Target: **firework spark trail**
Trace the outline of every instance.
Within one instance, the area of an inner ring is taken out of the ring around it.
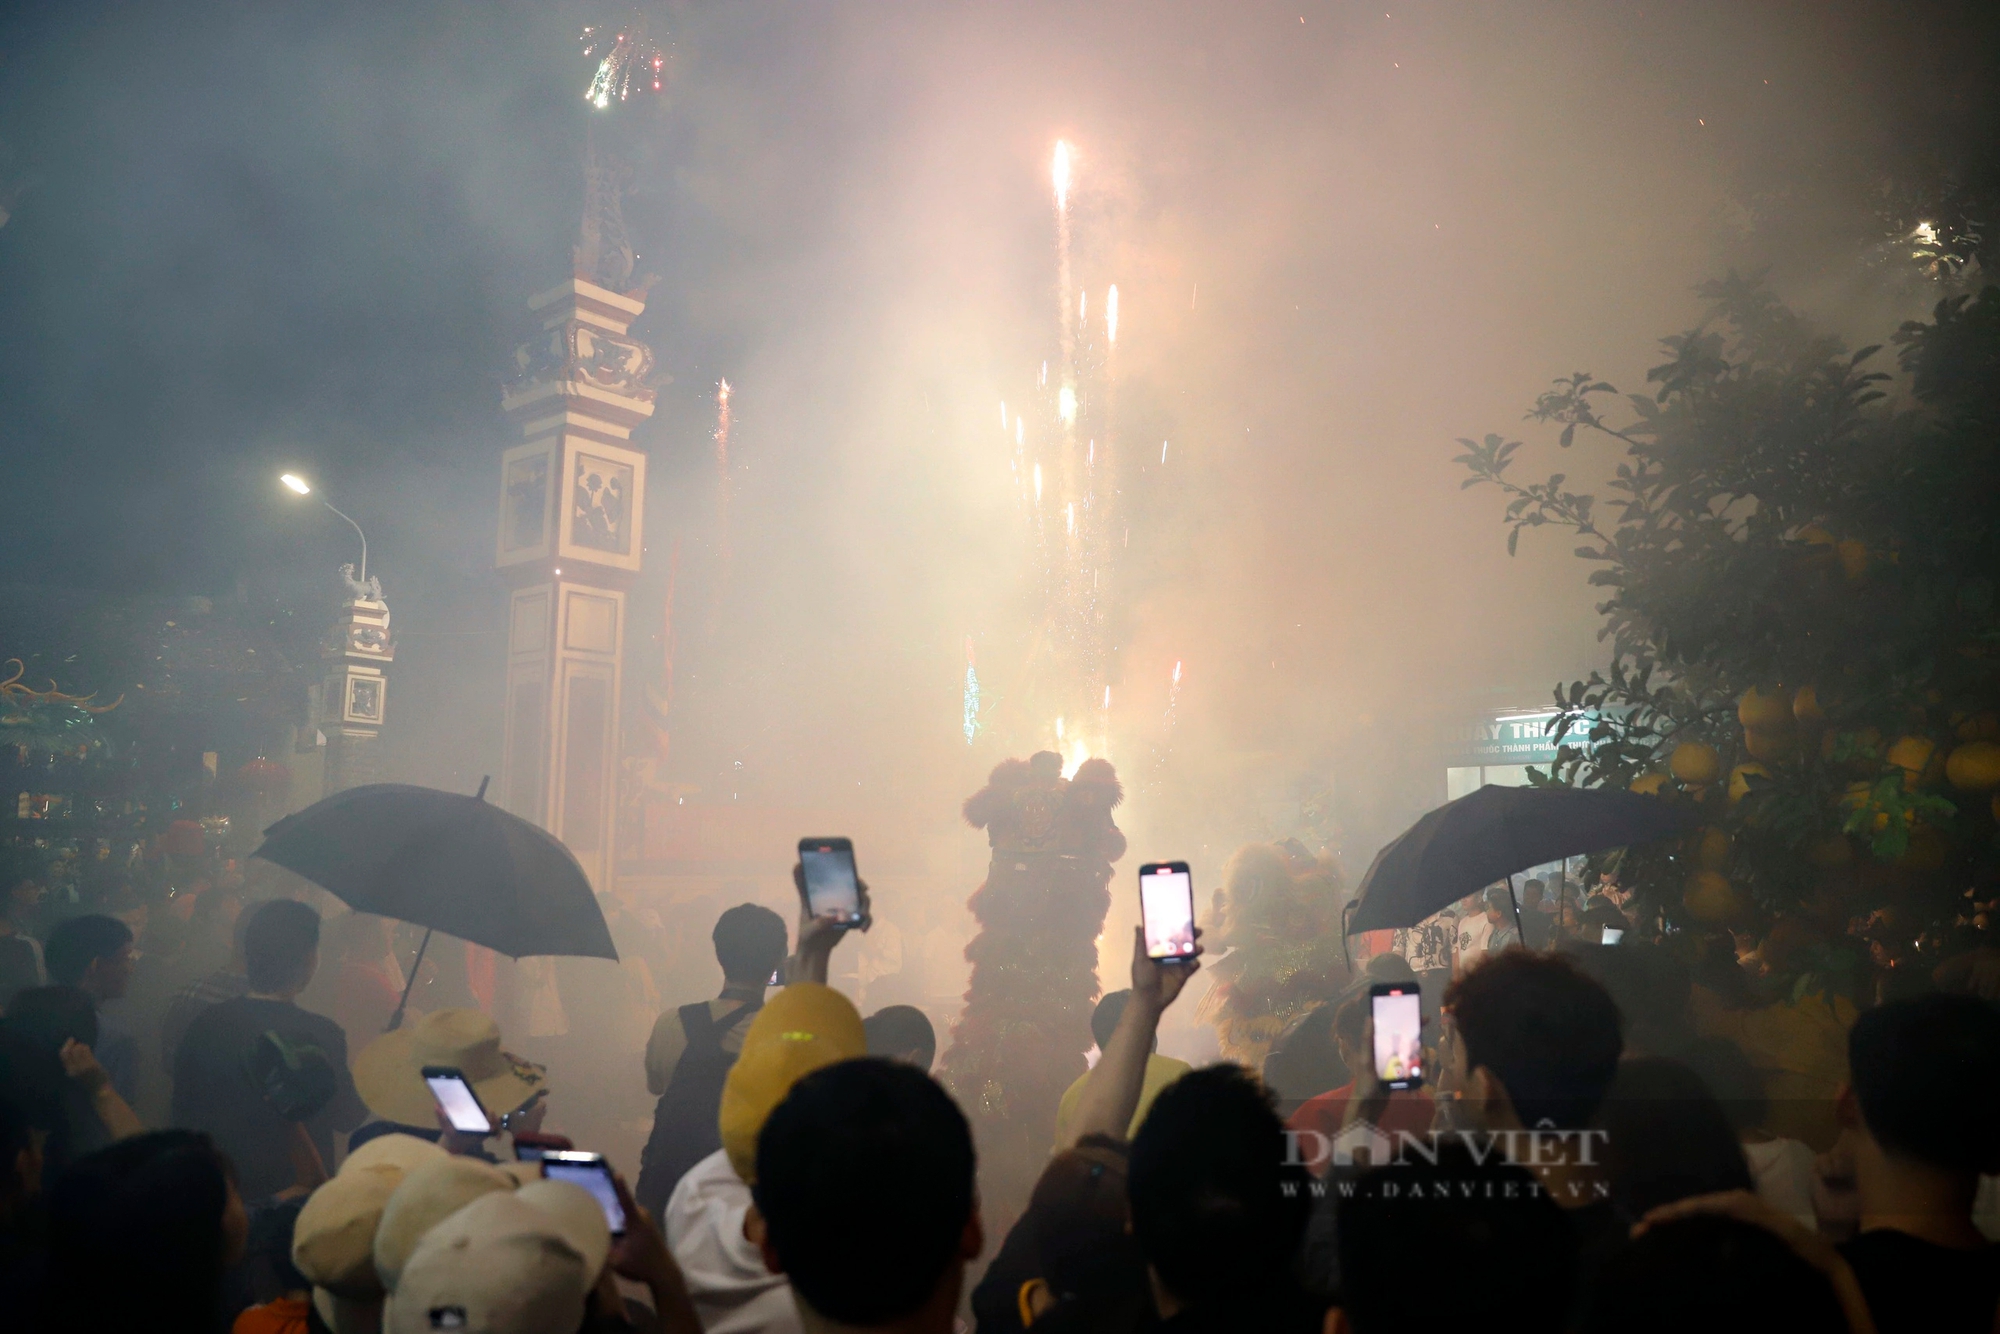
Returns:
[[[972,637],[967,635],[965,642],[967,664],[965,674],[963,700],[963,731],[968,746],[972,745],[980,729],[980,684],[977,677]]]
[[[1051,170],[1057,228],[1056,245],[1060,360],[1055,380],[1057,418],[1061,429],[1056,441],[1055,470],[1051,479],[1056,488],[1056,505],[1065,511],[1067,540],[1059,558],[1052,550],[1050,558],[1061,563],[1048,569],[1049,582],[1068,603],[1076,600],[1074,556],[1076,530],[1073,502],[1083,489],[1076,449],[1076,437],[1079,412],[1078,375],[1078,339],[1083,333],[1087,294],[1076,290],[1072,279],[1072,240],[1070,206],[1074,180],[1074,150],[1066,140],[1058,140],[1053,151]],[[1078,628],[1072,624],[1068,634],[1074,638]]]
[[[636,11],[621,25],[594,24],[583,28],[579,37],[585,58],[598,61],[583,97],[598,110],[608,109],[613,101],[626,102],[634,92],[661,92],[667,49],[651,35],[649,21],[644,11]]]
[[[729,549],[729,529],[731,490],[730,436],[732,423],[731,400],[732,388],[725,377],[718,380],[716,401],[717,407],[717,425],[714,432],[718,489],[718,529],[721,548],[726,563]]]

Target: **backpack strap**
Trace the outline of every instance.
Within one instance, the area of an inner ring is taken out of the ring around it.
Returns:
[[[690,1049],[714,1044],[717,1040],[714,1023],[707,1002],[696,1002],[679,1007],[678,1014],[685,1038],[685,1048]]]
[[[683,1006],[678,1011],[686,1041],[686,1050],[700,1049],[718,1050],[724,1038],[762,1007],[762,999],[745,1004],[718,1021],[712,1014],[709,1002],[698,1002]]]

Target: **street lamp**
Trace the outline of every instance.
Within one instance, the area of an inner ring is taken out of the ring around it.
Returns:
[[[367,581],[367,544],[365,533],[353,519],[321,496],[321,504],[352,526],[361,540],[361,557],[358,582],[365,585]],[[300,496],[312,495],[313,488],[296,474],[287,473],[281,476],[280,481],[288,489]]]

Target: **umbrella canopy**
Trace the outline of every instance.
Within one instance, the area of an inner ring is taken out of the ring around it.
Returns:
[[[1358,888],[1348,933],[1413,926],[1444,907],[1521,870],[1564,858],[1647,841],[1684,831],[1696,821],[1691,811],[1661,798],[1617,789],[1486,786],[1428,813],[1379,852]]]
[[[354,908],[430,928],[511,956],[558,955],[617,959],[617,954],[588,878],[567,848],[551,834],[483,800],[484,782],[477,797],[408,785],[375,783],[342,791],[271,825],[256,855],[320,885]]]

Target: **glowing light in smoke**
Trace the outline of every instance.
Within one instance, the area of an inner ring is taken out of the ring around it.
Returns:
[[[963,730],[967,744],[971,745],[980,729],[979,717],[980,709],[980,687],[973,658],[973,647],[971,637],[967,636],[966,647],[968,663],[965,676],[963,703]]]
[[[1035,497],[1037,504],[1041,502],[1043,490],[1043,482],[1041,464],[1035,463],[1033,470],[1033,481]]]
[[[637,13],[623,29],[599,25],[583,27],[579,39],[585,57],[598,62],[584,94],[586,101],[599,110],[607,109],[613,100],[626,101],[634,90],[660,92],[665,48],[649,34],[646,17]]]
[[[1052,178],[1058,211],[1066,210],[1071,181],[1071,150],[1067,142],[1059,140],[1055,146],[1052,168]]]
[[[1163,440],[1161,456],[1160,460],[1161,464],[1165,463],[1167,456],[1169,442]]]
[[[1076,530],[1075,519],[1075,502],[1070,502],[1066,507],[1066,523],[1068,534],[1073,536]]]
[[[1077,415],[1077,398],[1074,388],[1068,384],[1060,388],[1058,395],[1058,413],[1061,420],[1067,425],[1074,425]]]
[[[1022,419],[1018,415],[1015,419],[1015,438],[1017,446],[1024,444],[1024,431]]]
[[[1117,342],[1119,317],[1118,290],[1115,284],[1109,288],[1106,303],[1106,321],[1108,342],[1113,345]]]

